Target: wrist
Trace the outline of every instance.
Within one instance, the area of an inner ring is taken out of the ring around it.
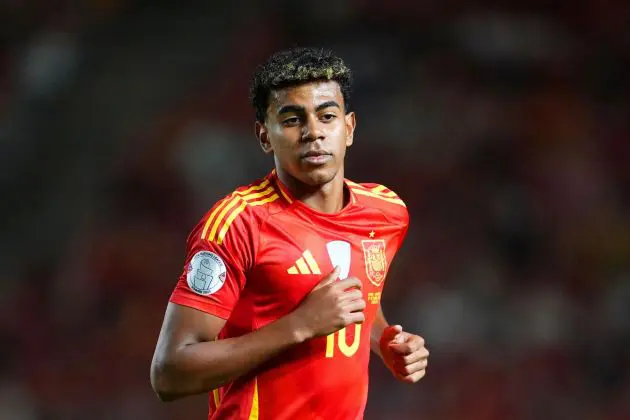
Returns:
[[[293,344],[300,344],[314,337],[311,332],[304,324],[301,320],[300,317],[293,313],[291,313],[285,317],[285,325],[286,333]]]
[[[380,356],[382,344],[383,334],[387,325],[383,326],[384,325],[376,325],[372,327],[371,336],[371,345],[374,351]]]

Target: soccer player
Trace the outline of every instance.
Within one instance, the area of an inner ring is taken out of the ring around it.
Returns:
[[[370,350],[378,354],[397,379],[414,384],[424,376],[428,355],[422,338],[386,321],[379,303],[388,269],[407,232],[409,216],[404,203],[392,190],[377,184],[356,183],[344,178],[345,149],[354,143],[355,113],[348,111],[352,72],[342,60],[326,50],[303,48],[276,53],[255,73],[251,93],[256,115],[255,134],[264,152],[273,155],[276,168],[267,176],[247,186],[240,187],[213,206],[188,237],[186,265],[170,299],[152,363],[151,382],[160,399],[166,401],[209,391],[210,419],[363,419],[368,389],[368,366]]]

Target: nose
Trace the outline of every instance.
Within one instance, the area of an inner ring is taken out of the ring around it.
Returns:
[[[324,139],[324,134],[321,125],[321,123],[316,116],[308,116],[305,121],[302,128],[302,140],[309,142]]]

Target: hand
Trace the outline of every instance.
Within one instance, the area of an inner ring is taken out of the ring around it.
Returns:
[[[428,361],[429,351],[424,347],[424,338],[403,331],[402,326],[398,325],[389,326],[384,330],[380,340],[380,346],[381,356],[384,362],[397,379],[404,382],[411,383],[417,382],[425,376]]]
[[[318,336],[326,336],[354,323],[362,323],[365,319],[363,311],[366,306],[361,290],[362,284],[360,280],[355,277],[349,277],[341,281],[337,281],[339,274],[339,266],[335,268],[331,273],[323,277],[321,281],[316,285],[294,312],[290,315],[293,319],[294,330],[299,343]]]

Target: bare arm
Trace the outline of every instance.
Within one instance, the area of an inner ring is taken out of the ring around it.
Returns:
[[[303,339],[299,337],[288,316],[254,332],[235,338],[216,340],[218,333],[223,327],[226,321],[218,317],[191,308],[169,303],[151,367],[151,380],[153,388],[162,400],[169,401],[188,395],[200,393],[214,389],[245,374],[288,347],[298,343]]]
[[[333,283],[339,274],[337,269],[321,281],[294,312],[258,330],[239,337],[217,340],[216,337],[225,324],[225,320],[198,310],[170,303],[167,308],[166,314],[151,366],[151,384],[162,401],[170,401],[186,396],[210,391],[247,373],[289,347],[315,337],[330,334],[350,324],[364,321],[363,310],[365,306],[361,292],[350,288],[362,286],[358,279],[352,278]]]
[[[371,350],[380,357],[382,358],[380,346],[380,340],[384,331],[389,325],[387,321],[384,316],[383,310],[380,304],[379,305],[376,316],[371,330],[370,337]]]

